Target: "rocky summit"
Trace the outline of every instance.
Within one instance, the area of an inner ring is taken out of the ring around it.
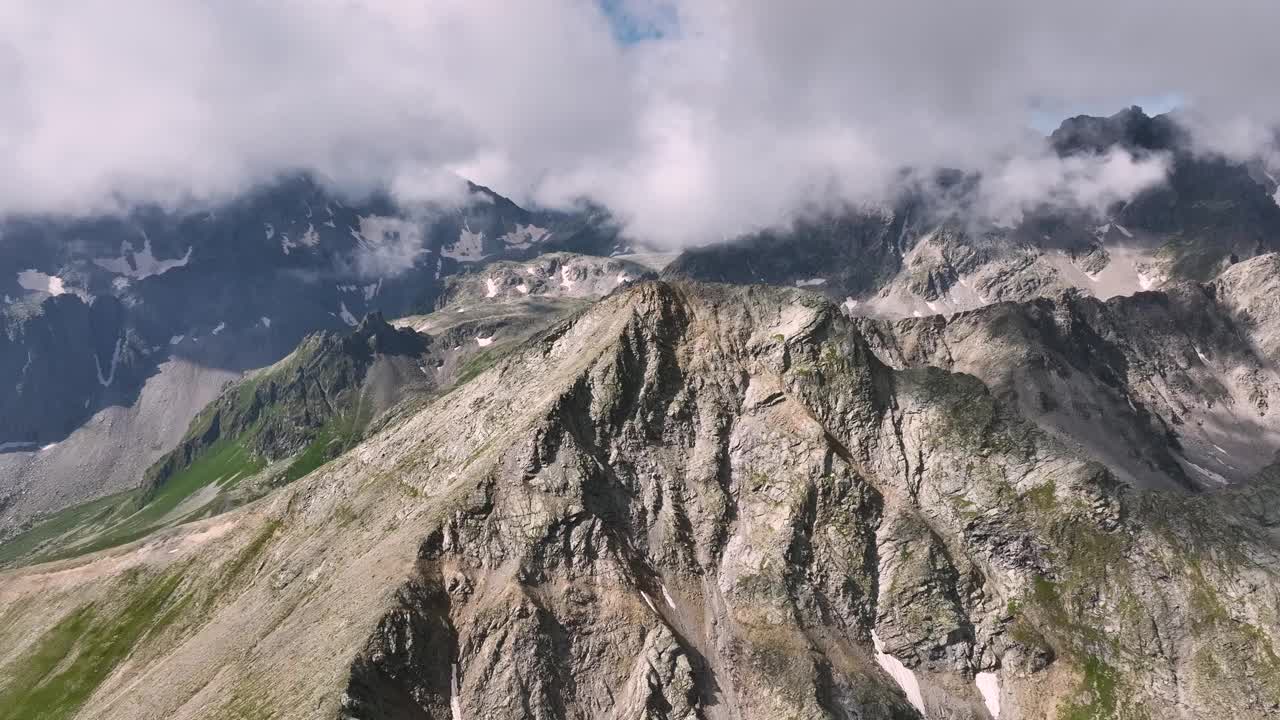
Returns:
[[[944,327],[872,324],[804,290],[646,280],[606,296],[512,345],[488,367],[430,395],[325,465],[251,504],[96,554],[7,571],[0,579],[0,718],[682,718],[1264,718],[1280,713],[1280,538],[1280,470],[1259,460],[1235,468],[1243,480],[1217,486],[1184,470],[1201,459],[1177,441],[1181,426],[1155,432],[1172,408],[1208,401],[1192,390],[1154,401],[1177,377],[1138,372],[1198,342],[1197,329],[1123,346],[1113,334],[1134,308],[1075,297],[955,319]],[[1084,402],[1097,384],[1143,405],[1111,425],[1144,433],[1138,457],[1121,462],[1068,439],[1058,412],[1029,413],[1024,388],[1054,378],[1078,390]],[[1137,297],[1133,303],[1163,302],[1171,315],[1193,308],[1255,351],[1266,347],[1269,316],[1254,302],[1245,318],[1235,306],[1262,280],[1239,273],[1198,291],[1204,299]],[[998,360],[982,375],[961,348],[998,321],[1023,327],[1006,350],[1043,357],[1043,368],[1001,382]],[[1127,479],[1147,461],[1185,468],[1172,487],[1142,488]],[[1053,339],[1072,332],[1097,339],[1073,357]],[[1245,359],[1235,350],[1203,371],[1234,372]],[[952,368],[930,359],[952,346]],[[1240,403],[1233,385],[1214,404]]]
[[[406,210],[383,197],[346,205],[306,178],[282,181],[205,214],[148,212],[90,222],[32,218],[0,222],[0,263],[9,273],[0,366],[13,380],[0,397],[0,720],[599,720],[1042,720],[1247,720],[1280,717],[1280,210],[1267,159],[1239,162],[1200,153],[1176,120],[1131,109],[1108,118],[1070,118],[1045,145],[1062,162],[1085,163],[1115,149],[1168,162],[1167,181],[1098,211],[1044,206],[1008,223],[980,214],[982,176],[946,171],[914,177],[891,204],[805,215],[786,225],[672,253],[627,239],[605,210],[586,204],[573,213],[527,210],[477,185],[461,205]]]

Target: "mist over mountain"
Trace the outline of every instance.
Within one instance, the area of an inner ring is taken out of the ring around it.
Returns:
[[[1268,92],[1280,9],[1234,0],[1208,7],[1152,3],[730,3],[717,0],[431,0],[19,2],[0,13],[0,364],[0,720],[448,720],[481,719],[810,720],[1263,720],[1280,714],[1280,110]]]
[[[1212,11],[1149,2],[1063,7],[995,0],[955,8],[917,3],[895,6],[810,0],[785,8],[666,0],[495,2],[409,4],[387,0],[261,3],[248,0],[109,3],[96,0],[74,4],[15,2],[1,14],[0,95],[10,100],[0,126],[0,209],[7,212],[126,213],[138,204],[206,208],[282,176],[306,170],[348,202],[381,188],[406,201],[456,200],[467,193],[462,178],[487,185],[522,204],[562,207],[586,197],[610,209],[635,237],[671,246],[719,240],[852,203],[883,203],[904,166],[926,173],[949,167],[1007,179],[990,187],[1002,207],[1017,209],[1086,182],[1096,187],[1081,200],[1102,202],[1155,181],[1159,168],[1123,153],[1105,162],[1063,163],[1029,127],[1033,115],[1069,116],[1082,107],[1109,111],[1141,96],[1176,94],[1198,151],[1223,153],[1236,160],[1272,152],[1280,107],[1261,91],[1279,57],[1267,29],[1279,19],[1268,5],[1235,0]]]

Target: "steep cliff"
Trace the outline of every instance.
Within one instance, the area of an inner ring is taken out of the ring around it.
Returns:
[[[253,505],[151,541],[86,559],[5,574],[0,590],[0,717],[49,717],[634,718],[1262,718],[1280,710],[1277,606],[1280,584],[1274,505],[1280,478],[1270,467],[1247,483],[1211,492],[1131,490],[1107,466],[1037,426],[973,376],[883,363],[857,322],[815,295],[779,289],[646,283],[604,299],[300,481]],[[102,651],[67,636],[126,638]]]

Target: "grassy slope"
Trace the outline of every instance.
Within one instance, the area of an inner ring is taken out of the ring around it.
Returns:
[[[0,567],[60,559],[120,545],[140,538],[159,528],[177,524],[200,516],[201,507],[183,509],[181,504],[211,484],[221,490],[230,489],[241,480],[262,470],[265,463],[236,441],[222,441],[160,488],[158,492],[144,502],[140,490],[117,494],[56,513],[25,532],[0,545]]]

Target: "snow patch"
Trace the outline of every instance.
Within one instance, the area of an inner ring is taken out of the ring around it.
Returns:
[[[272,223],[264,223],[265,232],[265,236],[267,240],[273,239],[275,235],[275,229]]]
[[[673,599],[665,585],[666,584],[661,585],[661,590],[664,600],[669,607],[673,610],[677,609],[673,600]]]
[[[567,291],[572,291],[575,281],[570,277],[571,269],[567,264],[561,268],[560,276],[561,278],[560,286]]]
[[[481,347],[486,347],[492,344],[494,340],[493,337],[484,338],[477,336],[476,338],[477,344]]]
[[[524,283],[519,284],[521,285],[516,286],[516,290],[522,294],[526,295],[529,294],[530,290],[529,286]]]
[[[820,286],[825,284],[828,280],[821,278],[812,278],[795,281],[795,285],[799,287]]]
[[[1227,485],[1231,482],[1221,475],[1217,473],[1192,462],[1184,457],[1182,461],[1200,474],[1211,481],[1223,485]]]
[[[281,248],[285,255],[289,255],[292,249],[303,246],[308,247],[314,247],[319,244],[320,238],[313,225],[309,224],[307,229],[298,241],[294,241],[289,238],[287,234],[281,234]]]
[[[137,280],[160,275],[174,268],[186,266],[189,262],[194,246],[190,246],[182,258],[171,260],[158,260],[153,253],[149,239],[144,232],[142,248],[138,248],[130,241],[126,241],[123,246],[123,254],[118,258],[96,258],[93,262],[100,267],[110,272]]]
[[[422,255],[427,253],[422,227],[418,224],[401,218],[371,215],[359,217],[359,230],[351,229],[351,235],[358,241],[352,257],[355,268],[361,276],[368,278],[379,278],[396,276],[415,266]]]
[[[63,280],[56,276],[52,276],[32,269],[17,273],[17,281],[20,286],[27,290],[47,293],[54,296],[67,293]]]
[[[624,272],[619,273],[615,279],[616,283],[620,285],[631,282],[631,278]]]
[[[1000,690],[998,677],[995,673],[987,672],[978,672],[975,677],[975,683],[992,717],[998,720],[1000,712]]]
[[[487,278],[485,281],[487,290],[486,294],[486,298],[492,298],[497,296],[499,284],[498,280],[491,278]]]
[[[272,322],[270,318],[266,316],[262,316],[260,319],[261,324],[266,328],[270,328]]]
[[[1128,229],[1121,225],[1115,222],[1114,227],[1126,237],[1132,239],[1134,236]]]
[[[458,663],[453,663],[451,673],[451,697],[450,701],[451,713],[451,720],[463,720],[460,695],[459,672]]]
[[[467,224],[460,232],[458,240],[453,243],[451,247],[441,248],[441,255],[461,261],[476,261],[484,258],[483,245],[484,234],[472,232]]]
[[[177,345],[181,343],[185,339],[186,335],[175,335],[170,338],[169,343],[171,345]]]
[[[852,313],[859,305],[859,301],[851,297],[846,297],[846,298],[842,305],[848,312]]]
[[[353,327],[358,325],[358,320],[349,310],[346,306],[345,302],[341,302],[338,317],[342,319],[347,324]]]
[[[499,238],[511,249],[524,249],[542,241],[549,234],[549,230],[532,225],[517,225],[516,229],[504,235]]]
[[[885,671],[896,682],[906,695],[910,703],[919,711],[921,715],[925,715],[925,709],[918,681],[914,673],[895,657],[883,651],[883,643],[873,629],[872,637],[876,661]]]
[[[100,360],[95,352],[94,357],[98,381],[104,387],[108,387],[113,383],[116,370],[124,348],[124,338],[118,338],[115,345],[112,356],[108,373],[104,376],[101,366]]]
[[[364,297],[366,302],[372,301],[376,296],[380,290],[382,280],[380,279],[375,283],[367,284],[363,289]]]
[[[226,322],[220,322],[210,333],[215,336],[219,334],[226,329]]]

